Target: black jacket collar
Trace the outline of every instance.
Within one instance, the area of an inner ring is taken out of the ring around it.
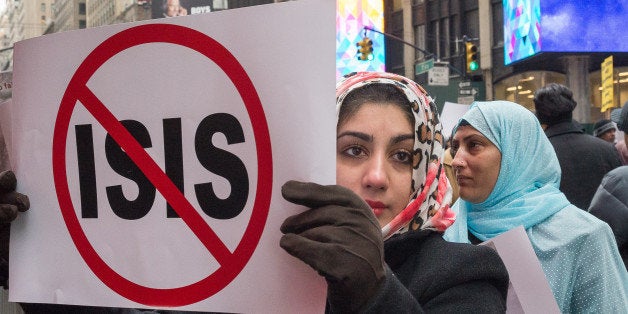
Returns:
[[[570,121],[564,122],[559,123],[549,126],[545,129],[545,133],[548,138],[552,138],[551,137],[569,133],[585,133],[583,128],[575,119]]]

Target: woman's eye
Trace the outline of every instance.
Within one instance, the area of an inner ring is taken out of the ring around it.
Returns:
[[[361,147],[357,146],[353,146],[348,148],[344,151],[345,154],[350,156],[357,157],[364,155],[365,155],[365,153],[363,149]]]
[[[450,151],[450,155],[453,157],[455,157],[456,154],[459,147],[456,145],[457,146],[452,146]]]
[[[412,160],[412,156],[409,152],[405,151],[398,151],[400,152],[396,152],[393,157],[398,161],[404,163],[410,163]]]
[[[483,143],[477,142],[470,142],[469,147],[472,148],[479,148],[482,144]]]

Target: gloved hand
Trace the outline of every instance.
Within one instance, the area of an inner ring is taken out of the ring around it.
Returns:
[[[12,171],[8,170],[0,173],[0,223],[8,223],[14,220],[17,216],[18,212],[23,212],[29,209],[30,204],[27,196],[15,191],[17,183],[15,175]]]
[[[290,254],[305,262],[324,276],[328,284],[328,300],[333,311],[344,312],[356,312],[372,298],[385,277],[383,242],[380,226],[368,204],[349,189],[337,185],[324,186],[313,183],[306,183],[294,181],[289,181],[282,186],[282,195],[287,201],[312,208],[304,212],[287,218],[280,228],[283,234],[279,245]]]
[[[10,228],[10,224],[17,216],[19,212],[23,212],[29,209],[30,204],[27,196],[23,194],[15,192],[17,183],[15,175],[12,171],[8,170],[0,173],[0,287],[4,287],[8,288],[7,284],[8,274],[9,242]]]

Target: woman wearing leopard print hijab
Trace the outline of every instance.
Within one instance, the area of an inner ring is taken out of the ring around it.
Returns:
[[[362,72],[351,75],[338,83],[336,91],[338,113],[337,136],[337,185],[327,186],[290,180],[281,188],[284,199],[311,209],[286,219],[280,228],[284,235],[279,243],[286,251],[309,265],[325,278],[328,284],[328,312],[411,312],[434,311],[462,312],[467,311],[489,313],[504,312],[508,280],[507,272],[499,256],[489,247],[444,242],[442,232],[455,220],[448,205],[451,189],[441,166],[444,150],[439,117],[432,99],[417,83],[399,75],[377,72]]]

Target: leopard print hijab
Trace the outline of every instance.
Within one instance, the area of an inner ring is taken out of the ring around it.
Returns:
[[[402,76],[390,73],[380,72],[357,72],[346,76],[337,83],[336,91],[337,113],[342,105],[345,98],[351,91],[368,84],[376,83],[393,85],[403,92],[411,104],[411,110],[415,118],[415,137],[413,157],[412,186],[413,193],[411,195],[408,206],[403,210],[387,225],[382,228],[382,234],[386,239],[394,234],[423,229],[430,229],[442,232],[453,223],[455,215],[448,206],[451,199],[451,187],[442,166],[444,151],[444,139],[437,109],[433,100],[422,87],[413,81]]]

